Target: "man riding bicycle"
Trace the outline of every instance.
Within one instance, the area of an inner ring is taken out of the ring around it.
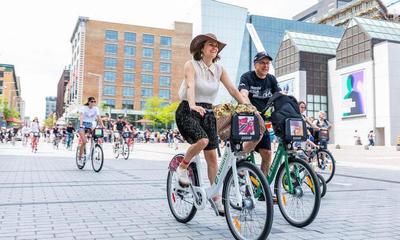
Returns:
[[[238,89],[242,95],[244,97],[250,101],[252,105],[256,107],[259,112],[262,112],[265,108],[269,99],[274,93],[282,91],[281,90],[278,85],[276,78],[272,75],[268,73],[270,65],[272,58],[265,52],[259,52],[253,59],[255,70],[244,73],[241,77]],[[261,156],[262,160],[261,165],[261,169],[264,174],[267,175],[272,162],[271,151],[271,139],[267,131],[263,136],[261,140],[258,144],[255,149]],[[264,121],[266,120],[263,115]]]
[[[80,146],[79,155],[79,159],[81,162],[84,149],[87,142],[87,138],[86,135],[87,133],[91,133],[93,126],[93,122],[97,121],[103,129],[104,125],[100,116],[100,112],[98,108],[97,106],[96,108],[96,101],[94,97],[89,97],[87,102],[82,108],[80,112],[80,124],[79,135],[82,142]]]
[[[66,144],[67,142],[67,148],[70,148],[72,146],[74,135],[75,129],[70,121],[66,129],[66,135],[67,139]]]

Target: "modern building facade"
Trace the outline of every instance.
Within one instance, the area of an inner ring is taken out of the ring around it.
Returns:
[[[307,115],[316,118],[318,117],[318,112],[321,111],[328,113],[328,60],[335,57],[336,53],[336,49],[340,41],[340,38],[287,31],[280,46],[276,59],[275,70],[275,74],[282,90],[288,94],[294,96],[299,100],[307,102]]]
[[[400,22],[399,12],[400,8],[400,1],[396,0],[349,0],[351,1],[343,0],[322,0],[315,5],[293,17],[294,20],[326,24],[336,26],[344,26],[354,17],[361,17],[374,19],[387,20],[396,22]]]
[[[56,109],[57,97],[53,97],[49,96],[45,98],[46,100],[46,106],[45,115],[45,119],[49,117],[49,115],[56,112]]]
[[[314,23],[326,15],[340,8],[355,0],[319,0],[318,3],[299,13],[293,17],[293,20],[307,22],[312,22]]]
[[[196,8],[201,10],[200,14],[196,15],[194,29],[195,34],[212,32],[217,34],[218,39],[228,44],[221,53],[221,59],[220,63],[224,66],[232,82],[237,85],[242,74],[249,70],[253,69],[253,56],[259,51],[266,50],[275,59],[277,52],[286,30],[340,37],[344,29],[325,25],[261,16],[249,14],[247,9],[233,5],[219,2],[214,0],[201,0],[200,3]],[[217,102],[223,102],[230,101],[230,97],[222,86],[218,95]]]
[[[111,114],[127,114],[137,116],[142,115],[146,97],[158,96],[165,99],[166,103],[177,101],[179,86],[184,76],[183,71],[183,64],[191,58],[188,47],[192,38],[192,24],[181,22],[175,22],[172,29],[163,29],[91,20],[84,17],[79,17],[71,38],[72,50],[72,60],[70,72],[71,78],[67,86],[66,95],[67,114],[75,112],[81,104],[85,102],[90,95],[97,98],[98,102],[106,104]]]
[[[65,103],[64,101],[66,88],[70,79],[70,70],[67,68],[65,68],[62,73],[57,86],[57,95],[56,108],[56,112],[57,118],[59,118],[63,115],[64,111]]]
[[[367,134],[371,129],[375,132],[377,145],[392,146],[396,144],[396,139],[400,134],[400,117],[398,104],[400,103],[400,55],[400,24],[386,21],[374,20],[363,18],[353,18],[349,23],[339,44],[337,50],[336,58],[330,59],[328,63],[328,86],[329,110],[334,127],[333,142],[347,145],[354,144],[354,133],[356,129],[362,138],[364,144],[367,140]]]

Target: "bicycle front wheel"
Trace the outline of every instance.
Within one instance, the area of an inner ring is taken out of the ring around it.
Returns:
[[[119,146],[119,144],[114,143],[113,148],[114,157],[117,159],[119,156],[120,151]]]
[[[78,168],[79,169],[83,169],[85,165],[85,164],[84,157],[85,159],[86,154],[84,153],[83,152],[82,157],[83,159],[81,160],[79,160],[80,145],[78,145],[76,151],[76,164]]]
[[[326,183],[329,183],[333,177],[335,173],[335,167],[336,169],[335,161],[332,155],[328,150],[324,149],[319,149],[316,156],[312,159],[312,164],[316,173],[321,174],[324,178]]]
[[[104,160],[104,156],[103,151],[100,145],[99,144],[95,144],[94,148],[93,148],[91,157],[92,165],[94,171],[97,172],[101,171],[101,170],[103,166]]]
[[[278,205],[283,216],[290,224],[296,227],[304,227],[310,224],[318,214],[321,200],[320,189],[318,179],[315,173],[309,165],[303,160],[296,158],[289,158],[288,168],[290,173],[288,173],[284,164],[281,165],[277,173],[277,176],[275,182],[275,191],[278,201]],[[289,187],[290,181],[294,189],[291,192]]]
[[[235,239],[266,239],[268,236],[271,230],[273,219],[273,203],[271,193],[265,177],[258,167],[246,161],[242,161],[237,164],[237,176],[233,176],[232,168],[228,173],[224,181],[223,196],[223,202],[225,210],[225,217],[230,230]],[[238,189],[242,199],[241,203],[238,201],[237,191]],[[238,178],[239,186],[235,186],[234,178]]]
[[[125,142],[122,146],[122,154],[124,159],[127,160],[128,160],[130,152],[129,147],[130,146],[126,143]]]

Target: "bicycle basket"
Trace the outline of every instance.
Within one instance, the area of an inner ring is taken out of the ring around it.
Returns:
[[[103,129],[99,128],[97,128],[94,130],[94,134],[93,134],[95,138],[102,138],[103,136]]]
[[[123,132],[122,134],[123,138],[130,138],[131,136],[131,132]]]
[[[240,114],[234,114],[232,117],[231,136],[231,140],[236,141],[251,141],[258,140],[260,136],[260,128],[259,121],[256,115],[252,113],[242,113]]]
[[[326,129],[320,129],[318,136],[320,142],[321,141],[329,141],[329,131]]]
[[[305,122],[300,118],[289,118],[285,120],[285,140],[290,141],[305,141],[307,138],[307,131]]]

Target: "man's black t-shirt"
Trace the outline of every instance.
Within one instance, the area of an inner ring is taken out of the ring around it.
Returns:
[[[126,123],[122,121],[120,122],[116,122],[116,127],[117,131],[123,131],[124,128],[126,124]]]
[[[278,85],[276,78],[272,74],[267,74],[266,79],[261,79],[256,75],[255,71],[248,71],[242,75],[240,81],[238,90],[245,89],[249,91],[249,95],[248,96],[252,105],[254,105],[260,112],[264,110],[269,99],[276,92],[282,91],[281,90]]]
[[[66,131],[69,133],[73,133],[75,130],[75,128],[73,127],[67,127]]]

